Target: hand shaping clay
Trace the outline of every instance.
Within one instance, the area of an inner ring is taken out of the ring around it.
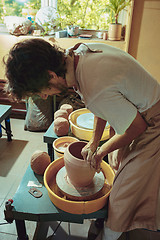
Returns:
[[[59,108],[62,110],[66,110],[68,112],[68,116],[73,110],[73,109],[72,105],[68,104],[64,104]]]
[[[55,119],[54,122],[54,132],[55,132],[57,136],[63,136],[68,134],[69,128],[69,124],[68,120],[62,117],[59,117]]]
[[[34,152],[31,158],[30,164],[33,171],[38,174],[41,175],[43,175],[45,171],[45,170],[51,162],[50,158],[47,152],[41,151],[42,150],[38,150]]]
[[[54,120],[60,117],[62,117],[68,120],[68,112],[66,110],[61,109],[57,110],[54,114]]]

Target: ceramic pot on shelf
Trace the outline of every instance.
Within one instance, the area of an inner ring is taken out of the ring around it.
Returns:
[[[122,24],[118,23],[119,24],[111,23],[109,24],[108,39],[111,40],[115,41],[119,41],[121,40],[122,28]]]
[[[79,187],[83,187],[87,186],[91,183],[96,172],[95,169],[91,168],[89,164],[84,160],[81,154],[81,152],[83,148],[87,143],[88,142],[82,141],[72,142],[65,150],[64,155],[64,162],[68,178],[73,185]]]

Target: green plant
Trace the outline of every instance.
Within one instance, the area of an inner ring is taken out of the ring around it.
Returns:
[[[96,30],[99,29],[106,29],[107,17],[109,16],[105,13],[102,13],[102,12],[106,5],[106,1],[108,2],[108,0],[86,0],[87,1],[81,0],[58,0],[57,9],[58,12],[60,17],[61,28],[63,29],[67,27],[69,25],[76,25],[80,27],[81,28],[92,29]]]
[[[65,29],[69,25],[76,25],[83,29],[91,29],[96,30],[100,29],[103,30],[108,28],[110,22],[110,18],[113,13],[116,8],[117,1],[118,3],[118,8],[121,4],[123,8],[128,5],[123,5],[124,2],[127,3],[131,1],[127,0],[126,1],[122,0],[85,0],[87,1],[81,0],[57,0],[57,9],[59,16],[56,20],[56,25],[55,23],[56,28],[55,30]],[[37,12],[41,6],[41,0],[21,0],[17,1],[13,0],[0,0],[0,23],[4,23],[4,16],[8,16],[10,15],[28,17],[26,16],[31,15],[33,21],[35,21],[35,16]],[[48,34],[47,33],[49,26],[44,26],[45,29],[44,34]]]
[[[111,15],[113,11],[114,16],[114,20],[116,24],[118,24],[118,20],[119,14],[123,9],[130,5],[131,1],[132,0],[109,0],[109,4],[106,5],[106,9],[105,9],[106,11],[111,10]]]

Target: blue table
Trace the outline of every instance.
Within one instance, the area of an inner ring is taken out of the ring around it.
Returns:
[[[51,159],[52,162],[54,159],[54,155],[53,144],[54,140],[58,138],[58,137],[55,133],[53,129],[54,129],[54,122],[53,122],[45,133],[43,137],[44,142],[47,143],[48,153]]]
[[[18,238],[18,240],[24,240],[28,239],[25,226],[25,220],[39,222],[58,221],[76,223],[83,223],[84,219],[101,218],[105,218],[107,214],[107,207],[100,210],[90,214],[84,214],[80,215],[76,214],[71,214],[63,211],[57,208],[51,201],[48,195],[47,189],[45,187],[43,183],[43,177],[34,173],[29,165],[23,178],[13,198],[13,204],[10,200],[6,202],[6,209],[4,210],[5,216],[6,221],[11,223],[15,220]],[[32,181],[41,183],[43,187],[37,189],[41,191],[43,195],[39,198],[34,197],[27,191],[31,188],[27,186],[29,181]]]
[[[2,127],[6,132],[8,141],[10,141],[13,139],[11,138],[12,136],[10,122],[10,118],[9,116],[12,110],[12,107],[9,105],[4,105],[0,104],[0,137],[2,137]],[[5,126],[4,128],[1,124],[4,119],[5,121]]]

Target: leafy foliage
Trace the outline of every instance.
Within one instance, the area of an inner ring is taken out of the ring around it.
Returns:
[[[101,29],[108,29],[109,23],[113,17],[113,11],[114,15],[115,21],[117,21],[119,12],[123,9],[129,4],[131,0],[57,0],[57,10],[59,14],[59,18],[56,21],[59,29],[65,29],[69,25],[77,25],[81,28],[92,29],[96,30]],[[32,15],[34,21],[36,13],[41,7],[41,0],[29,0],[25,2],[20,2],[12,0],[0,0],[0,22],[3,23],[4,16],[11,15],[22,16],[26,17],[28,15]]]
[[[106,9],[104,10],[108,11],[109,8],[112,12],[113,10],[114,16],[114,20],[117,25],[118,21],[118,17],[120,12],[129,5],[130,5],[131,0],[109,0],[109,4],[106,5]]]
[[[61,26],[62,29],[66,27],[68,25],[77,25],[81,27],[81,28],[94,29],[106,29],[108,25],[108,15],[107,13],[103,11],[108,0],[104,1],[105,0],[85,0],[87,1],[81,0],[58,0],[58,9],[57,9],[60,16],[60,20]]]
[[[3,23],[4,21],[4,17],[7,16],[22,16],[27,17],[25,16],[31,13],[33,15],[33,19],[36,14],[36,12],[40,9],[41,5],[41,1],[39,0],[30,0],[27,2],[26,3],[21,1],[9,0],[0,0],[0,23]],[[24,10],[28,10],[25,14],[25,11]]]
[[[0,17],[1,21],[0,22],[3,22],[4,16],[8,16],[12,15],[17,16],[22,16],[22,5],[18,4],[18,2],[11,0],[4,1],[6,0],[4,0],[0,0]]]

